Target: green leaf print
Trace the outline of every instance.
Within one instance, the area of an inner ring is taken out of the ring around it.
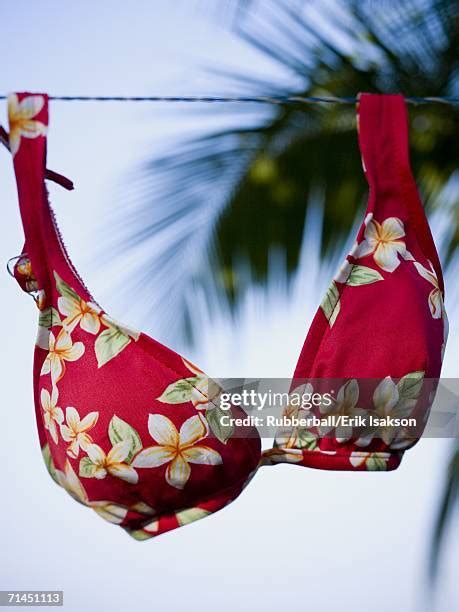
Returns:
[[[234,431],[234,426],[231,424],[224,425],[221,421],[221,416],[228,416],[228,411],[224,410],[217,406],[206,410],[205,416],[211,430],[216,438],[221,442],[225,444],[232,435]]]
[[[115,415],[114,415],[110,422],[108,430],[110,440],[113,446],[122,441],[129,440],[131,443],[131,449],[126,459],[126,463],[130,463],[133,457],[142,447],[142,443],[138,432],[130,425]]]
[[[400,400],[409,400],[407,399],[415,400],[419,397],[423,383],[424,377],[424,371],[416,371],[408,374],[401,378],[397,384]]]
[[[183,526],[193,522],[201,519],[207,516],[212,513],[204,509],[195,507],[176,512],[176,517],[178,522],[180,526]]]
[[[104,365],[119,354],[131,341],[130,337],[124,333],[117,327],[110,327],[101,332],[95,342],[95,351],[99,369]]]
[[[310,431],[306,428],[299,428],[298,430],[297,441],[295,447],[297,448],[311,450],[315,450],[317,446],[317,436]]]
[[[353,265],[349,276],[346,282],[347,285],[352,286],[357,286],[371,284],[380,281],[384,280],[384,278],[378,271],[368,267],[360,265]]]
[[[49,449],[49,445],[45,444],[42,449],[42,455],[47,469],[50,475],[57,484],[59,484],[56,473],[56,471],[51,454]]]
[[[374,453],[367,459],[366,464],[367,470],[372,471],[387,471],[387,458],[381,456],[377,453]]]
[[[55,271],[54,274],[57,289],[61,296],[65,297],[70,299],[79,301],[81,299],[76,292],[64,281],[61,278]]]
[[[332,327],[339,313],[340,309],[340,298],[338,289],[334,281],[332,281],[320,305],[323,312],[329,323],[330,327]]]
[[[53,307],[49,307],[40,312],[39,317],[39,323],[38,321],[39,326],[49,329],[54,326],[61,326],[62,324],[58,311]]]
[[[172,404],[179,404],[191,401],[194,389],[199,379],[198,376],[178,380],[170,384],[165,390],[157,399],[163,403]]]
[[[79,467],[79,477],[92,478],[97,468],[97,465],[93,463],[89,457],[85,456],[80,460]]]

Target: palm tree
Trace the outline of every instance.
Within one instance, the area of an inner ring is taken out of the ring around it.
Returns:
[[[284,252],[289,273],[296,269],[306,214],[312,202],[322,201],[324,214],[322,242],[324,258],[328,256],[351,228],[365,201],[367,187],[363,178],[355,133],[355,111],[352,105],[280,104],[241,116],[244,126],[218,130],[182,143],[171,155],[155,158],[146,165],[134,222],[123,230],[128,243],[148,243],[154,259],[143,263],[144,281],[153,285],[157,298],[151,306],[158,315],[159,304],[167,303],[166,320],[179,331],[187,328],[187,292],[192,282],[205,288],[216,284],[230,302],[236,302],[250,283],[265,281],[269,267],[270,253],[274,247]],[[296,0],[229,0],[218,3],[218,14],[248,45],[286,70],[295,85],[285,85],[248,74],[219,71],[218,75],[240,95],[286,96],[354,96],[360,91],[388,93],[401,90],[406,96],[453,96],[459,93],[459,65],[457,51],[459,40],[459,2],[455,0],[407,0],[403,2],[336,0],[317,2]],[[459,210],[456,190],[449,200],[442,197],[446,186],[457,181],[459,111],[451,105],[433,104],[410,107],[412,165],[429,214],[439,210],[448,218],[449,234],[445,238],[443,258],[448,262],[459,244]],[[459,491],[458,453],[455,454],[435,534],[432,568],[434,572],[444,525]]]
[[[184,143],[171,154],[151,160],[145,167],[144,183],[133,223],[122,228],[128,244],[157,241],[162,244],[148,250],[155,255],[144,280],[155,288],[157,300],[152,306],[157,314],[164,295],[170,296],[173,287],[175,303],[168,305],[169,318],[176,325],[186,323],[186,295],[191,282],[217,284],[226,295],[235,300],[249,282],[265,280],[268,268],[269,253],[273,246],[284,249],[289,272],[296,269],[305,216],[311,201],[320,196],[324,204],[323,255],[348,232],[364,200],[367,187],[362,175],[355,133],[355,111],[352,105],[280,105],[258,113],[256,124],[221,130]],[[236,9],[232,24],[240,38],[292,74],[300,86],[294,89],[242,74],[219,73],[241,94],[276,96],[354,95],[360,91],[382,92],[401,91],[410,96],[449,96],[459,91],[458,40],[459,36],[458,1],[444,0],[411,0],[403,3],[330,1],[325,24],[310,9],[317,4],[295,0],[252,2],[227,2]],[[459,111],[450,105],[431,104],[411,108],[412,131],[411,136],[412,162],[428,211],[433,212],[442,202],[439,194],[455,172],[459,146],[456,136]],[[451,256],[459,242],[459,211],[451,207],[446,259]],[[235,266],[236,261],[248,262],[250,279]]]

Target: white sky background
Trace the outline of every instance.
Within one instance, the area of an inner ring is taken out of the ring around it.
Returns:
[[[78,504],[52,483],[45,470],[38,447],[32,401],[32,355],[36,329],[35,305],[5,273],[0,274],[2,334],[1,368],[3,397],[1,459],[2,467],[0,518],[0,589],[64,589],[67,611],[163,608],[193,611],[247,609],[268,611],[290,607],[321,612],[338,609],[345,611],[430,610],[423,589],[431,526],[443,482],[449,447],[448,442],[427,440],[408,452],[400,469],[392,474],[339,474],[283,466],[261,470],[243,495],[226,509],[209,518],[149,542],[138,543]],[[205,76],[202,65],[247,66],[261,76],[279,71],[202,15],[176,8],[164,0],[117,3],[80,1],[72,5],[50,0],[34,3],[19,0],[0,4],[1,93],[25,89],[60,94],[158,94],[219,93],[214,77]],[[53,187],[51,196],[70,255],[91,290],[109,313],[162,339],[168,334],[155,322],[142,321],[141,308],[133,307],[127,318],[113,290],[126,269],[96,268],[102,235],[109,227],[125,175],[184,129],[198,130],[207,120],[182,105],[173,110],[163,105],[52,103],[48,166],[76,181],[73,194]],[[317,286],[327,286],[329,278],[305,259],[304,275],[290,299],[273,284],[267,293],[252,292],[233,327],[222,317],[213,320],[211,332],[191,355],[204,368],[223,375],[238,375],[251,363],[250,375],[290,376],[318,299]],[[0,152],[0,204],[2,208],[0,262],[20,252],[23,240],[11,162],[5,150]],[[438,610],[452,610],[459,602],[456,580],[459,563],[459,531],[456,523],[449,533],[443,564]],[[457,375],[457,313],[450,304],[451,334],[444,375]],[[0,123],[5,124],[6,108],[1,104]],[[141,304],[149,295],[135,295],[134,299]]]

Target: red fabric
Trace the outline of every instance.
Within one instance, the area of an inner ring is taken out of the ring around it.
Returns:
[[[213,417],[219,390],[197,367],[153,339],[115,322],[96,304],[73,267],[63,245],[49,205],[44,183],[46,162],[47,96],[24,93],[9,98],[10,141],[18,187],[19,203],[25,234],[25,248],[13,272],[23,289],[34,294],[40,309],[39,333],[35,350],[34,395],[40,444],[51,476],[79,501],[125,529],[136,539],[146,539],[212,513],[236,498],[260,464],[287,462],[325,469],[393,469],[399,464],[403,447],[376,437],[364,445],[355,438],[343,442],[312,429],[305,444],[304,432],[294,431],[287,439],[279,434],[275,447],[261,456],[258,432],[218,432]],[[342,379],[346,400],[355,396],[355,379],[370,378],[383,382],[383,399],[397,387],[402,394],[400,379],[412,373],[429,379],[439,377],[447,323],[442,300],[443,283],[439,261],[409,166],[406,111],[402,96],[363,95],[359,103],[360,144],[370,190],[366,221],[359,230],[357,244],[312,323],[295,372],[292,390],[303,380],[322,379],[324,389],[330,379]],[[373,390],[359,395],[358,403],[371,408]],[[429,404],[419,399],[416,410],[426,411]],[[234,417],[245,413],[233,407]],[[339,407],[339,392],[333,407]]]
[[[322,379],[321,392],[336,386],[336,379],[342,379],[343,384],[350,380],[372,379],[375,387],[386,379],[386,387],[396,386],[402,377],[420,372],[433,389],[440,374],[447,329],[446,315],[443,304],[443,279],[439,259],[410,168],[408,146],[408,125],[406,108],[403,96],[361,94],[358,107],[359,142],[365,174],[369,185],[369,195],[365,221],[360,227],[355,245],[344,264],[350,275],[357,265],[383,276],[381,280],[358,286],[351,286],[338,280],[334,282],[335,295],[339,295],[339,311],[331,326],[323,308],[318,309],[306,339],[295,371],[292,390],[303,380]],[[379,439],[375,439],[367,446],[339,442],[328,436],[318,440],[314,450],[303,449],[295,456],[289,449],[302,448],[292,440],[283,457],[278,448],[275,455],[277,461],[288,460],[305,466],[324,469],[372,469],[368,464],[374,452],[384,453],[379,469],[394,469],[400,464],[403,444],[396,451]],[[403,250],[402,241],[411,257],[396,254],[397,266],[392,272],[380,267],[373,252],[364,255],[365,231],[369,234],[375,229],[372,219],[380,224],[393,219],[387,223],[404,230],[404,235],[395,238],[391,246]],[[426,392],[420,392],[411,415],[423,420],[431,403]],[[376,407],[367,388],[367,397],[360,396],[358,406],[370,411]],[[349,464],[353,452],[353,465]]]
[[[93,503],[105,502],[122,521],[117,521],[133,535],[141,539],[176,527],[220,508],[236,497],[258,464],[260,457],[260,440],[256,432],[251,438],[233,437],[224,443],[209,434],[209,427],[204,423],[202,439],[191,446],[204,448],[216,465],[190,463],[191,472],[182,489],[166,482],[165,474],[170,461],[154,468],[135,468],[139,480],[132,484],[109,472],[101,477],[81,477],[81,460],[88,457],[81,444],[76,457],[69,453],[70,443],[63,438],[63,427],[69,427],[69,407],[75,408],[81,421],[88,415],[97,413],[97,422],[83,433],[107,455],[114,445],[110,437],[110,424],[115,416],[135,430],[142,441],[143,449],[157,446],[148,429],[150,415],[164,415],[179,429],[192,416],[205,422],[203,413],[191,402],[169,404],[158,400],[169,386],[179,380],[199,376],[199,370],[174,352],[146,335],[123,329],[126,344],[117,355],[100,365],[95,345],[103,332],[119,329],[95,303],[71,264],[53,220],[44,185],[46,142],[45,135],[23,135],[14,160],[26,247],[41,296],[41,323],[38,345],[35,350],[34,381],[36,414],[40,441],[51,474],[77,499],[95,508],[101,508]],[[55,337],[57,343],[67,325],[72,347],[84,348],[83,354],[72,361],[63,359],[62,370],[54,378],[44,365]],[[59,285],[70,297],[74,291],[83,309],[89,309],[88,321],[98,327],[97,333],[90,333],[66,317]],[[31,119],[45,126],[48,122],[47,97],[42,95],[43,105]],[[54,387],[57,391],[54,414],[46,426],[44,405],[48,408]],[[21,117],[20,103],[33,94],[18,94],[11,114]],[[154,522],[154,531],[143,531],[144,526]],[[200,400],[210,405],[203,391]],[[135,511],[141,502],[142,512]],[[129,464],[124,458],[120,463]]]

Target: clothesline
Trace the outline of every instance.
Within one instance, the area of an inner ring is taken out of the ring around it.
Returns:
[[[290,104],[299,103],[312,104],[316,103],[320,104],[324,103],[341,104],[354,104],[358,101],[356,97],[317,97],[295,96],[85,96],[81,95],[75,96],[55,96],[51,95],[48,99],[59,101],[96,102],[166,102],[177,103],[181,102],[202,103],[253,103],[276,104]],[[405,100],[411,104],[423,104],[438,103],[452,105],[459,104],[459,97],[438,97],[434,96],[426,97],[418,97],[408,96]],[[0,99],[6,99],[7,95],[0,95]]]

